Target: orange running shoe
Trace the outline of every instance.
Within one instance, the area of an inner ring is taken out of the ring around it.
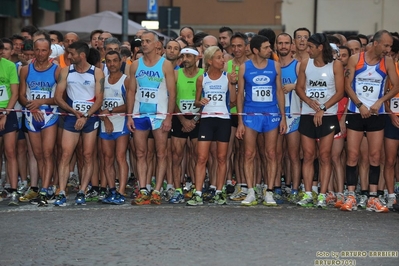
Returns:
[[[161,196],[159,192],[153,191],[151,195],[150,202],[153,204],[160,205],[161,203]]]
[[[335,205],[337,198],[334,193],[335,192],[331,192],[331,191],[327,193],[326,196],[326,204],[329,205],[335,206]]]
[[[334,206],[336,208],[341,208],[344,203],[345,200],[344,197],[343,193],[337,193],[336,196],[336,202]]]
[[[357,210],[357,203],[354,195],[349,195],[346,200],[344,204],[342,205],[340,209],[343,211],[348,211]]]
[[[389,212],[389,209],[381,203],[379,199],[375,197],[370,197],[367,204],[366,210],[371,211],[379,212],[383,212],[384,213]]]
[[[150,197],[147,191],[145,190],[140,190],[140,191],[139,195],[135,199],[131,201],[131,205],[147,205],[151,204]]]

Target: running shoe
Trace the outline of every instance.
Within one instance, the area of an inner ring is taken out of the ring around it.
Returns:
[[[151,204],[153,204],[160,205],[161,203],[161,196],[159,192],[153,191],[150,198]]]
[[[220,205],[226,205],[226,199],[224,193],[220,192],[218,193],[216,193],[213,197],[213,198],[209,200],[209,203]]]
[[[274,194],[273,192],[273,197],[276,203],[279,204],[283,204],[284,202],[282,195],[282,191],[280,190],[275,190]]]
[[[318,197],[316,206],[319,208],[325,209],[327,208],[326,197],[325,195],[319,194]]]
[[[236,189],[234,193],[230,196],[230,200],[237,201],[241,201],[245,199],[246,198],[248,189],[246,188],[244,188],[238,185],[236,185],[235,189]]]
[[[68,187],[72,187],[75,188],[79,186],[79,179],[76,174],[74,174],[70,177],[69,177],[67,185]]]
[[[118,192],[117,192],[109,199],[109,203],[115,205],[121,205],[125,203],[125,197],[123,195]]]
[[[146,190],[140,190],[140,192],[136,198],[137,199],[132,200],[131,203],[133,205],[147,205],[151,204],[149,192]]]
[[[397,200],[396,202],[396,198],[395,196],[391,197],[389,195],[387,203],[387,207],[389,210],[393,210],[393,205],[396,204]]]
[[[78,192],[75,198],[75,205],[86,205],[85,194],[81,192]]]
[[[136,182],[136,179],[133,177],[129,177],[128,181],[127,182],[126,188],[133,188]]]
[[[291,203],[296,204],[300,199],[299,192],[297,191],[292,191],[291,189],[291,193],[288,196],[288,201]]]
[[[268,206],[277,206],[277,204],[273,197],[273,192],[269,191],[266,191],[263,203],[263,205]]]
[[[169,201],[173,196],[175,192],[175,189],[173,188],[169,188],[168,190],[164,190],[161,194],[162,195],[161,198],[165,201]]]
[[[339,193],[336,194],[336,202],[334,206],[336,208],[341,208],[345,201],[344,196],[344,194],[339,192]]]
[[[306,207],[312,207],[314,206],[313,199],[313,198],[306,193],[304,193],[301,200],[297,202],[298,207],[299,206]]]
[[[349,194],[346,199],[344,203],[341,207],[340,210],[344,211],[348,211],[357,210],[357,203],[354,195],[353,194]]]
[[[394,189],[394,193],[399,196],[399,182],[395,182]]]
[[[326,195],[326,204],[328,205],[335,206],[336,200],[337,202],[337,198],[335,194],[335,193],[330,191],[330,193],[329,191]]]
[[[248,193],[246,197],[242,202],[241,200],[241,205],[246,206],[254,206],[258,204],[258,202],[256,198],[255,193]]]
[[[215,196],[216,190],[217,189],[209,188],[207,191],[203,192],[202,197],[204,201],[209,201]]]
[[[17,190],[18,194],[22,195],[26,194],[25,193],[28,189],[27,181],[23,181],[19,186]]]
[[[10,202],[7,204],[10,206],[18,206],[19,204],[18,197],[19,199],[18,193],[14,191],[14,192],[11,193]]]
[[[368,199],[367,195],[360,195],[357,203],[357,206],[362,208],[365,209],[367,204]]]
[[[25,195],[20,197],[19,196],[19,201],[24,202],[29,202],[29,201],[34,199],[37,198],[38,194],[38,192],[34,192],[31,188],[29,188]]]
[[[62,207],[66,206],[66,202],[67,200],[64,194],[59,194],[56,198],[55,202],[54,203],[55,206],[62,206]]]
[[[232,184],[227,184],[226,187],[226,193],[229,195],[231,195],[233,192],[234,194],[235,188]]]
[[[190,185],[192,186],[188,189],[190,190],[186,190],[186,186],[184,189],[184,198],[187,199],[191,199],[195,191],[195,187],[194,185]]]
[[[379,195],[378,198],[382,205],[387,206],[387,202],[384,196],[385,195]]]
[[[185,202],[184,195],[182,194],[180,189],[176,189],[173,195],[169,201],[169,203],[174,204],[183,203]]]
[[[380,202],[379,198],[374,197],[370,197],[367,203],[367,207],[366,210],[369,211],[381,212],[384,213],[389,212],[389,209]]]
[[[85,201],[88,202],[95,202],[99,201],[99,193],[96,191],[92,189],[88,190],[85,196]]]
[[[107,196],[107,191],[101,190],[98,194],[98,201],[101,202],[103,201],[101,200],[104,200]]]
[[[187,200],[187,205],[192,206],[203,205],[203,198],[197,194],[195,192],[194,194],[190,200],[188,202]]]

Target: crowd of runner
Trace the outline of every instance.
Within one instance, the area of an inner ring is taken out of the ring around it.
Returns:
[[[205,203],[223,205],[235,200],[245,206],[258,205],[275,206],[285,203],[306,207],[326,208],[330,206],[345,211],[356,211],[358,207],[377,212],[399,210],[395,197],[399,192],[399,165],[398,161],[399,138],[399,34],[381,30],[372,35],[345,36],[338,34],[311,33],[307,28],[298,28],[292,34],[263,29],[256,33],[233,32],[229,27],[221,27],[217,36],[195,31],[190,27],[182,27],[179,38],[165,40],[154,31],[140,30],[130,42],[121,42],[109,32],[98,29],[90,34],[90,43],[81,41],[76,33],[70,32],[64,35],[57,31],[45,32],[26,25],[20,33],[0,40],[0,149],[4,160],[0,202],[5,198],[12,207],[24,202],[40,205],[67,206],[68,191],[77,190],[73,204],[84,205],[90,201],[116,205],[124,204],[130,196],[132,205],[169,203],[196,206]]]

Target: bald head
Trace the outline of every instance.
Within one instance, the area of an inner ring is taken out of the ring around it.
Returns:
[[[203,38],[202,45],[203,51],[205,51],[208,47],[213,46],[218,46],[218,40],[215,36],[211,35],[208,35]]]
[[[75,33],[74,32],[70,32],[66,34],[65,34],[64,38],[64,42],[63,43],[66,51],[70,44],[71,44],[79,40],[79,36]]]

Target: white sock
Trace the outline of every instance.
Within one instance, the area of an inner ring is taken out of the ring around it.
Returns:
[[[223,192],[220,190],[216,190],[215,195],[221,193]]]
[[[312,197],[312,192],[310,191],[306,191],[308,192],[304,192],[309,196]]]
[[[198,196],[202,197],[202,191],[197,191],[195,192]]]
[[[231,180],[227,180],[226,183],[228,185],[232,185],[232,181]]]
[[[253,188],[248,188],[247,193],[253,195],[255,194],[253,193],[255,193]]]
[[[70,179],[74,173],[75,172],[70,172],[69,175]]]
[[[167,184],[166,190],[173,189],[173,187],[174,189],[173,184]]]
[[[391,198],[395,198],[396,196],[396,194],[394,193],[392,194],[388,194],[388,197]]]
[[[149,192],[151,192],[151,185],[149,184],[147,184],[146,187]]]
[[[210,188],[216,190],[216,186],[212,185],[210,185]]]
[[[318,192],[318,186],[312,186],[312,191],[316,192],[317,194]]]

